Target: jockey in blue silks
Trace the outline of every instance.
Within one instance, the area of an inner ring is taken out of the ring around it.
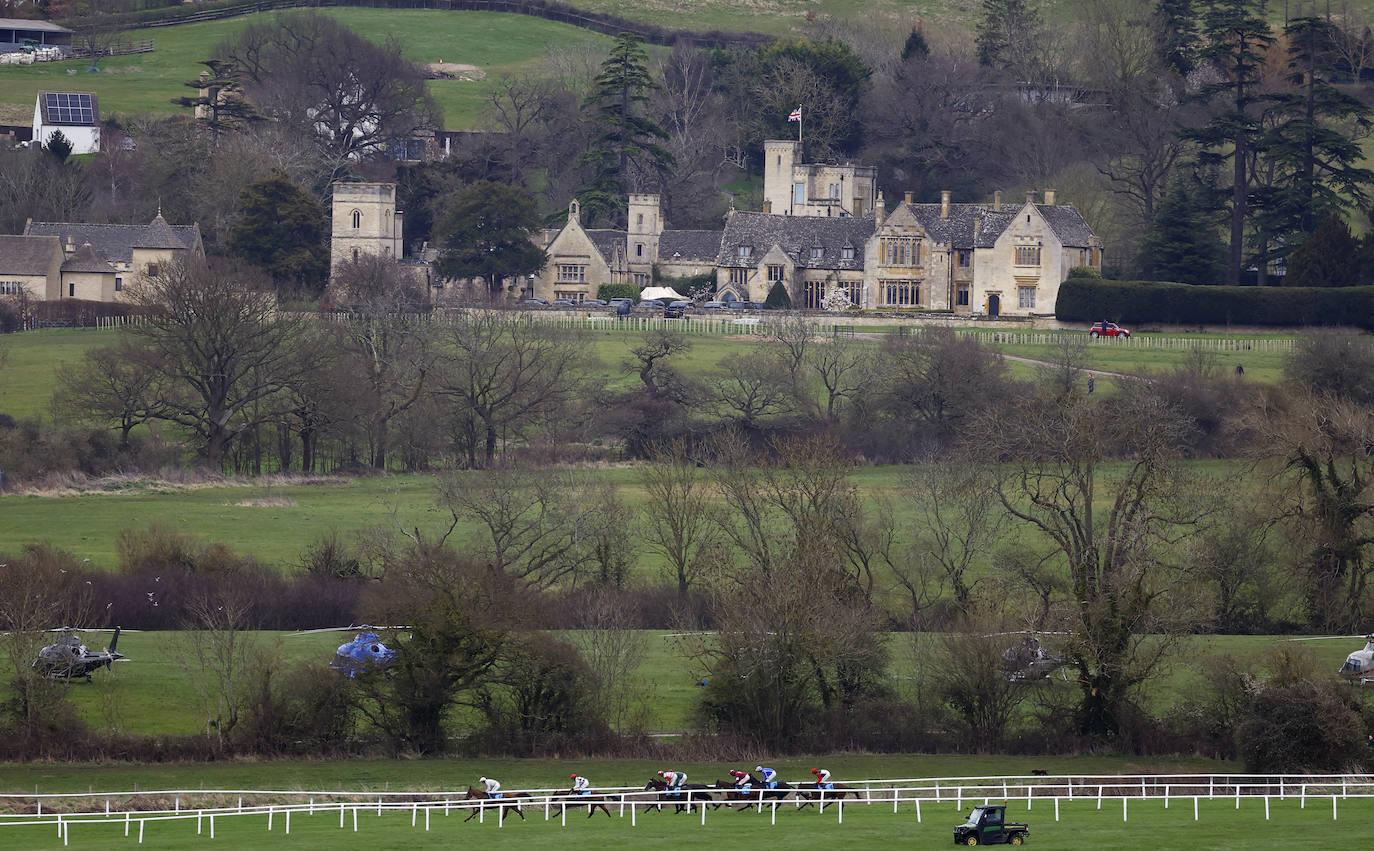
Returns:
[[[775,789],[777,785],[777,771],[768,767],[764,767],[760,765],[755,770],[760,773],[760,778],[768,789]]]

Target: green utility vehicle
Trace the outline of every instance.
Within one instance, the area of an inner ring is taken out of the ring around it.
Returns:
[[[1027,841],[1029,834],[1029,825],[1024,823],[1005,823],[1005,805],[982,805],[974,808],[966,822],[954,828],[953,832],[955,844],[969,846],[999,844],[1022,845]]]

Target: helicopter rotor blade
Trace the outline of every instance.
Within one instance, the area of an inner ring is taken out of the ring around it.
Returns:
[[[1334,636],[1316,636],[1278,639],[1279,641],[1286,642],[1317,641],[1324,640],[1365,640],[1369,638],[1369,634],[1362,634],[1360,635]]]

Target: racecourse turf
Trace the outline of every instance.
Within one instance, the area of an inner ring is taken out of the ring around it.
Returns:
[[[233,848],[348,849],[401,849],[476,844],[485,849],[554,846],[564,849],[659,846],[685,849],[733,847],[770,848],[845,847],[854,850],[944,846],[952,843],[952,828],[963,820],[971,805],[923,803],[919,822],[913,804],[903,804],[895,816],[890,803],[800,810],[784,806],[740,811],[708,810],[703,823],[700,815],[652,812],[610,817],[569,812],[565,827],[555,807],[546,822],[542,807],[528,808],[524,822],[511,815],[502,822],[492,814],[466,823],[460,810],[444,816],[442,808],[413,817],[411,812],[360,812],[355,833],[350,813],[341,829],[338,809],[293,815],[288,836],[283,815],[276,813],[270,833],[265,815],[217,818],[215,840],[195,818],[143,824],[143,848],[184,848],[210,842]],[[1028,810],[1023,800],[1008,801],[1007,820],[1029,822],[1033,847],[1058,849],[1115,848],[1181,849],[1224,848],[1306,849],[1337,844],[1360,848],[1374,831],[1374,799],[1338,799],[1333,820],[1331,799],[1271,800],[1267,819],[1263,799],[1200,800],[1195,821],[1191,799],[1173,799],[1166,810],[1163,800],[1130,801],[1124,820],[1120,800],[1059,802],[1057,822],[1053,801],[1040,799]],[[127,839],[122,818],[108,824],[78,825],[67,832],[71,848],[105,848],[136,843],[140,827],[134,822]],[[47,848],[62,844],[52,823],[26,828],[0,827],[0,842],[10,849]]]

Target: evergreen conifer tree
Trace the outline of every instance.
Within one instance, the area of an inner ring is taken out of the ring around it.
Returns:
[[[790,310],[792,306],[791,300],[786,288],[782,282],[778,281],[773,285],[768,294],[765,301],[765,307],[768,309],[775,309]]]
[[[1254,225],[1264,245],[1271,246],[1266,259],[1282,257],[1295,249],[1307,233],[1314,234],[1330,215],[1367,203],[1369,186],[1374,185],[1374,172],[1360,165],[1364,156],[1357,138],[1366,134],[1372,125],[1370,107],[1357,98],[1336,88],[1330,80],[1335,73],[1333,43],[1338,33],[1333,25],[1314,16],[1292,19],[1285,30],[1288,43],[1288,89],[1269,95],[1268,129],[1260,140],[1262,155],[1275,176],[1268,186],[1256,192]]]
[[[1357,283],[1357,268],[1360,245],[1352,235],[1348,226],[1339,215],[1333,214],[1327,216],[1297,249],[1292,252],[1287,261],[1287,273],[1283,284],[1291,286],[1348,286]]]
[[[1185,136],[1203,146],[1199,161],[1206,166],[1219,166],[1229,160],[1232,167],[1229,215],[1229,240],[1225,282],[1234,285],[1240,281],[1252,178],[1250,166],[1259,131],[1260,108],[1265,98],[1261,86],[1266,51],[1273,39],[1266,19],[1264,0],[1211,0],[1202,17],[1203,48],[1200,57],[1216,64],[1223,74],[1222,81],[1202,87],[1201,98],[1222,100],[1221,107],[1206,125],[1187,132]]]
[[[1140,264],[1149,279],[1195,284],[1218,284],[1224,276],[1223,249],[1209,211],[1198,193],[1180,181],[1174,184],[1161,202],[1141,249]]]
[[[675,158],[658,143],[668,135],[653,119],[643,113],[650,92],[659,88],[647,69],[647,56],[639,37],[621,32],[604,63],[583,106],[594,110],[594,121],[598,129],[589,149],[582,155],[582,163],[594,167],[594,177],[577,194],[585,218],[589,221],[618,215],[623,206],[623,198],[631,189],[631,167],[663,175],[672,167]]]

